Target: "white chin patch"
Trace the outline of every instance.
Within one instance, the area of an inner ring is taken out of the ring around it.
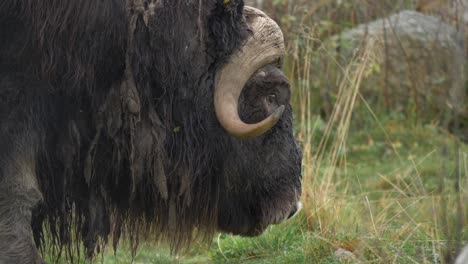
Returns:
[[[301,201],[298,201],[296,204],[295,210],[294,214],[290,215],[284,220],[288,221],[296,217],[301,210],[303,206]]]
[[[298,201],[296,204],[294,213],[290,212],[288,216],[287,214],[285,217],[284,213],[278,214],[276,216],[271,223],[272,224],[279,224],[283,222],[288,221],[296,217],[303,207],[302,202]]]
[[[301,201],[298,201],[296,207],[297,209],[293,216],[292,216],[288,219],[292,219],[297,216],[300,211],[301,211],[303,206]]]

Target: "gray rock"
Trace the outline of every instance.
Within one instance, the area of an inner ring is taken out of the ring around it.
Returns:
[[[338,260],[345,261],[355,260],[356,259],[355,255],[351,252],[342,248],[338,248],[334,253],[335,256]]]
[[[359,90],[373,107],[385,106],[388,110],[401,112],[405,114],[415,113],[421,118],[426,121],[438,120],[442,123],[449,122],[446,117],[451,111],[455,111],[461,116],[460,120],[465,120],[468,116],[468,111],[466,104],[467,90],[465,83],[466,72],[465,68],[466,58],[462,34],[453,27],[436,18],[412,11],[404,11],[386,18],[377,20],[368,24],[362,25],[332,38],[325,46],[332,54],[336,54],[341,65],[345,66],[350,63],[354,54],[365,48],[372,48],[372,62]],[[340,69],[330,75],[338,79],[342,78]]]
[[[468,246],[465,246],[461,251],[455,262],[455,264],[467,264],[468,262]]]

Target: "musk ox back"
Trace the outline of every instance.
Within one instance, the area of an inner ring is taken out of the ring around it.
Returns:
[[[56,249],[57,254],[82,242],[89,257],[111,237],[114,248],[123,233],[136,243],[144,233],[144,239],[166,239],[176,251],[199,237],[210,239],[215,231],[251,236],[260,234],[268,225],[282,222],[300,209],[301,154],[293,137],[289,82],[280,70],[284,49],[283,37],[277,25],[261,11],[244,6],[242,0],[82,0],[70,1],[48,0],[2,0],[0,7],[0,263],[41,263],[37,248]]]

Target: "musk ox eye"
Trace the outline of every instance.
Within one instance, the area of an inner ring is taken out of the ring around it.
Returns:
[[[277,103],[277,99],[275,94],[270,94],[272,95],[268,95],[266,98],[267,102],[271,104],[273,104]]]

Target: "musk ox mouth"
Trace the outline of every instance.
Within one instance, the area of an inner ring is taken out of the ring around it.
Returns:
[[[291,210],[289,212],[287,211],[282,211],[278,212],[271,217],[267,218],[262,221],[256,226],[249,228],[251,229],[248,228],[246,232],[241,234],[236,234],[239,235],[253,237],[257,236],[262,235],[268,226],[273,225],[277,225],[288,221],[289,220],[293,219],[294,217],[298,215],[298,214],[302,208],[302,204],[300,201],[293,205]]]
[[[302,208],[302,202],[299,201],[294,204],[286,207],[289,209],[285,210],[278,210],[274,212],[269,212],[270,210],[263,208],[263,212],[261,213],[259,218],[251,221],[246,221],[245,216],[234,216],[240,219],[235,219],[243,223],[242,225],[234,226],[220,226],[221,231],[230,233],[234,235],[238,235],[248,237],[253,237],[257,236],[262,235],[268,226],[272,225],[276,225],[287,222],[292,219],[298,215]]]
[[[280,224],[289,220],[295,217],[299,213],[302,208],[302,202],[299,201],[291,207],[291,209],[287,211],[280,211],[275,214],[271,217],[270,224],[275,225]]]

